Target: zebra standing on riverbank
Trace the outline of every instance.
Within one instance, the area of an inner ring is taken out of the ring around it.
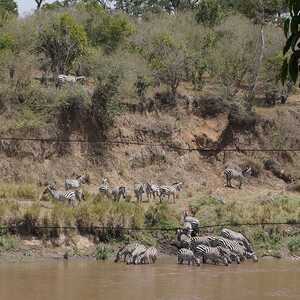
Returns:
[[[108,180],[107,178],[103,178],[103,179],[99,188],[99,192],[103,194],[107,197],[108,197],[109,193],[109,185]]]
[[[143,199],[143,195],[145,191],[144,185],[141,183],[138,183],[134,184],[134,193],[136,197],[137,201],[137,202],[141,203]]]
[[[81,185],[86,183],[89,184],[90,182],[90,180],[89,175],[85,175],[77,177],[77,179],[66,179],[65,182],[65,189],[68,190],[74,189],[78,189],[82,186]]]
[[[181,248],[183,249],[179,249],[177,253],[178,264],[182,264],[185,262],[187,262],[189,266],[192,262],[192,265],[196,265],[195,264],[199,266],[200,264],[199,260],[195,255],[193,251],[189,249]]]
[[[166,196],[167,196],[169,202],[171,195],[173,199],[173,203],[175,203],[176,193],[180,191],[181,191],[183,184],[182,182],[177,182],[179,183],[175,183],[169,186],[161,186],[160,189],[160,195],[159,193],[160,202],[162,202],[163,197]]]
[[[221,253],[220,249],[216,247],[212,247],[204,245],[198,245],[195,250],[195,255],[198,257],[203,257],[203,261],[205,264],[207,260],[211,260],[214,264],[216,264],[220,262],[227,266],[228,266],[228,261],[226,257]]]
[[[76,202],[84,199],[84,194],[80,191],[76,190],[72,191],[57,191],[53,186],[49,185],[45,190],[43,194],[47,193],[47,192],[56,200],[60,202],[64,202],[66,201],[73,206],[75,206]]]
[[[246,177],[251,175],[252,171],[250,167],[248,167],[244,170],[239,170],[232,168],[226,168],[224,171],[224,175],[226,179],[226,187],[234,188],[232,187],[231,180],[233,179],[238,181],[239,183],[239,189],[241,189],[242,185],[243,182]]]
[[[114,201],[120,201],[121,197],[125,200],[126,198],[126,187],[122,186],[118,187],[115,188],[111,190],[113,191],[111,193]]]
[[[148,201],[150,201],[151,198],[155,199],[157,195],[158,197],[160,192],[160,188],[159,186],[154,184],[146,183],[146,187],[145,188],[147,196]]]

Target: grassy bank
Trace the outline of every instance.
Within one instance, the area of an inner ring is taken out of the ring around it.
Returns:
[[[114,203],[108,200],[88,195],[87,200],[74,208],[61,204],[35,200],[30,205],[24,206],[18,201],[4,200],[0,201],[0,222],[9,229],[4,230],[0,240],[0,248],[2,252],[18,249],[17,236],[22,237],[34,236],[43,242],[59,240],[61,235],[72,237],[78,235],[92,237],[94,243],[99,245],[94,249],[94,256],[100,259],[110,256],[114,249],[113,245],[132,240],[138,240],[148,245],[160,245],[166,250],[175,235],[175,231],[150,231],[154,228],[176,228],[180,226],[181,211],[172,205],[154,203],[147,205],[139,205],[133,202],[126,202]],[[190,207],[200,221],[202,226],[226,224],[232,229],[243,232],[253,243],[259,255],[270,255],[278,257],[293,255],[300,255],[300,226],[295,224],[300,218],[300,199],[296,197],[288,197],[282,196],[267,200],[258,201],[228,201],[223,204],[208,196],[195,196],[190,203]],[[221,227],[201,228],[202,234],[218,234]],[[282,223],[289,223],[282,225],[236,226],[237,224],[270,223]],[[62,227],[74,227],[69,229]]]

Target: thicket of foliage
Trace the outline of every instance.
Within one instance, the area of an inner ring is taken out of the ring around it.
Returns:
[[[243,106],[247,100],[245,96],[257,72],[262,83],[279,90],[277,71],[281,65],[280,53],[282,48],[283,30],[272,22],[263,24],[265,31],[265,56],[261,66],[256,64],[261,24],[254,21],[263,9],[264,16],[275,17],[278,12],[284,11],[284,6],[280,0],[266,1],[262,9],[259,5],[260,1],[232,1],[228,0],[218,1],[210,0],[200,1],[116,1],[114,10],[111,1],[78,0],[74,1],[58,1],[47,5],[42,1],[33,15],[25,18],[16,18],[17,11],[13,0],[0,1],[0,10],[6,11],[7,18],[2,18],[0,26],[0,108],[2,113],[7,113],[10,121],[3,125],[3,130],[17,128],[33,128],[47,126],[57,112],[74,112],[74,109],[83,109],[96,122],[107,125],[112,124],[114,115],[120,112],[120,101],[143,102],[150,96],[154,99],[154,92],[166,93],[168,99],[167,103],[175,104],[179,87],[184,84],[193,88],[196,94],[205,89],[208,82],[214,84],[214,94]],[[86,84],[65,85],[60,88],[55,87],[58,73],[87,77]]]

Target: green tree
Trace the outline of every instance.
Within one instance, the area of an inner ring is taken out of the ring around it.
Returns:
[[[0,0],[0,11],[4,11],[10,14],[17,15],[18,15],[18,8],[16,2],[13,0]]]
[[[131,35],[133,31],[133,26],[129,22],[126,16],[121,14],[113,15],[109,14],[102,6],[94,2],[90,2],[82,7],[88,14],[88,17],[85,23],[85,28],[88,36],[93,46],[102,46],[106,52],[110,52],[116,49],[127,37]]]
[[[223,11],[221,5],[220,5],[218,0],[204,0],[199,3],[199,4],[197,8],[196,19],[197,22],[202,24],[206,26],[212,27],[220,23],[221,20],[223,16]]]
[[[72,67],[76,59],[85,54],[87,46],[87,37],[84,28],[76,23],[72,16],[64,14],[55,18],[51,24],[44,26],[39,34],[38,40],[37,51],[45,56],[45,58],[49,60],[52,72],[57,75],[60,74],[66,74]]]

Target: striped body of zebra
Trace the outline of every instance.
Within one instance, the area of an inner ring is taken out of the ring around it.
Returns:
[[[143,198],[143,195],[145,191],[144,185],[141,183],[136,183],[134,186],[134,193],[136,198],[138,202],[142,202]]]
[[[108,179],[106,178],[104,178],[101,183],[100,188],[99,186],[99,191],[100,193],[105,195],[107,198],[109,194],[109,188]]]
[[[182,182],[178,182],[180,183],[175,183],[169,186],[161,186],[160,188],[159,199],[160,197],[160,202],[162,202],[162,200],[166,195],[167,197],[169,202],[171,195],[173,199],[173,203],[175,203],[176,193],[180,191],[181,191],[183,184]]]
[[[65,182],[65,189],[68,190],[74,189],[78,189],[82,186],[81,185],[86,183],[89,184],[90,182],[89,175],[83,175],[85,176],[81,176],[76,179],[66,179]]]
[[[139,264],[140,262],[140,258],[146,251],[147,250],[145,246],[140,244],[140,245],[137,246],[131,254],[132,255],[127,256],[127,264]]]
[[[160,188],[159,186],[154,184],[146,183],[146,187],[145,188],[147,196],[148,201],[150,201],[151,198],[155,199],[157,195],[158,197],[160,192]]]
[[[242,233],[236,232],[226,228],[225,228],[221,231],[220,235],[225,238],[230,240],[234,240],[240,242],[242,242],[248,252],[254,252],[250,242]]]
[[[186,211],[184,214],[184,223],[190,223],[192,228],[192,232],[194,236],[195,235],[199,233],[199,229],[200,223],[198,219],[194,217],[190,216],[189,217]]]
[[[112,195],[114,201],[120,201],[121,197],[125,200],[126,198],[126,187],[122,186],[120,187],[119,187],[112,189],[111,195]]]
[[[177,232],[177,238],[178,244],[178,248],[185,248],[189,249],[191,245],[191,237],[187,235],[181,230],[179,229]]]
[[[213,237],[213,238],[212,242],[213,246],[220,246],[229,249],[233,255],[237,255],[241,261],[244,261],[247,257],[248,259],[252,258],[254,260],[252,261],[257,261],[257,257],[254,252],[248,252],[242,243],[237,241],[231,240],[221,237]]]
[[[60,202],[67,202],[67,203],[72,205],[73,207],[78,202],[76,201],[80,201],[84,199],[84,194],[80,191],[76,190],[72,191],[57,191],[54,187],[50,186],[48,186],[44,192],[44,193],[48,193],[47,192],[56,200]]]
[[[115,262],[117,262],[121,260],[123,258],[124,263],[126,261],[128,256],[131,256],[133,252],[140,244],[138,243],[132,243],[127,245],[126,245],[120,248],[117,253],[115,260]]]
[[[199,244],[200,245],[212,246],[211,241],[211,236],[196,236],[191,238],[191,248],[194,252],[196,248]]]
[[[231,168],[226,168],[224,171],[224,175],[226,179],[226,186],[232,188],[231,180],[233,179],[238,181],[239,183],[239,189],[241,189],[242,185],[243,182],[246,177],[251,174],[252,171],[250,167],[249,167],[242,171]]]
[[[195,264],[199,266],[200,265],[200,261],[199,260],[195,255],[193,251],[189,249],[181,248],[183,249],[179,249],[177,253],[178,264],[182,264],[186,261],[189,266],[192,262],[192,265],[196,265]]]
[[[232,252],[227,248],[225,248],[220,246],[216,247],[219,249],[220,253],[226,257],[229,264],[231,264],[233,260],[234,261],[238,264],[240,264],[240,260],[239,256]]]
[[[137,259],[137,263],[146,264],[155,264],[156,261],[158,256],[158,250],[154,247],[150,247]]]
[[[223,263],[224,265],[228,266],[228,261],[225,255],[221,252],[219,248],[215,247],[212,247],[204,245],[198,245],[195,250],[195,255],[198,257],[203,257],[203,262],[206,263],[208,259],[209,260],[215,264],[219,263]]]

